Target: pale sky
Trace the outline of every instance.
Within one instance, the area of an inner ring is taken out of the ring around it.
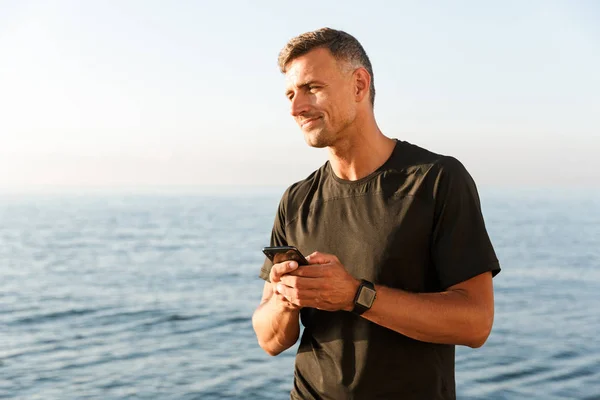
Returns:
[[[600,186],[600,1],[291,1],[49,1],[0,0],[0,191],[85,188],[199,187],[205,185],[286,185],[303,178],[326,161],[327,151],[309,148],[292,119],[284,93],[284,78],[277,69],[277,53],[292,36],[325,26],[348,31],[364,45],[373,65],[377,92],[375,114],[383,133],[461,159],[480,186]]]

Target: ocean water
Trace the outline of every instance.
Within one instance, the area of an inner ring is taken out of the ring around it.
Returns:
[[[0,399],[286,399],[291,388],[295,347],[277,357],[268,357],[257,345],[250,318],[260,298],[263,283],[257,276],[263,258],[260,249],[267,244],[280,192],[264,194],[120,195],[0,196]],[[592,191],[497,190],[481,192],[486,223],[504,270],[495,280],[496,311],[493,333],[481,349],[457,348],[456,369],[458,399],[600,399],[600,193]]]

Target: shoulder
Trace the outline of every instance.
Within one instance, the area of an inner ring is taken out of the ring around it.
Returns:
[[[445,155],[440,157],[432,166],[431,173],[432,180],[431,193],[437,203],[445,203],[451,201],[462,203],[468,203],[470,198],[479,202],[479,196],[476,184],[472,176],[462,162],[456,158],[452,156]]]
[[[414,174],[423,176],[429,173],[432,167],[441,162],[445,156],[431,151],[427,149],[408,142],[398,140],[391,158],[387,163],[386,169],[398,172],[403,171],[410,174]]]
[[[397,170],[405,170],[420,171],[422,175],[432,175],[439,176],[440,174],[453,176],[457,175],[461,176],[468,175],[466,168],[458,159],[450,155],[440,154],[414,144],[404,141],[399,141],[398,145],[391,160],[390,167]]]
[[[432,167],[437,171],[444,171],[453,174],[463,174],[467,172],[462,162],[453,156],[438,153],[408,142],[400,142],[399,159],[403,159],[405,163],[415,165],[420,165]]]
[[[459,189],[472,191],[475,190],[475,184],[471,175],[463,163],[454,156],[437,153],[419,146],[406,142],[401,142],[394,166],[400,169],[409,170],[416,175],[420,177],[424,186],[428,188],[433,197],[437,197],[440,193],[444,196],[450,189]]]
[[[435,166],[436,170],[435,176],[436,176],[435,192],[453,190],[476,192],[475,183],[471,175],[461,161],[454,157],[450,156],[444,156],[439,159]]]
[[[313,195],[317,190],[326,176],[327,162],[318,169],[312,172],[310,175],[303,179],[294,183],[287,187],[282,196],[280,206],[284,208],[284,210],[297,210],[305,200]]]
[[[459,160],[452,156],[437,153],[414,144],[404,141],[400,141],[398,147],[395,164],[397,165],[401,164],[405,166],[411,166],[415,167],[420,166],[427,168],[454,170],[458,170],[464,168]]]
[[[436,161],[435,166],[436,170],[441,178],[443,177],[447,178],[458,179],[471,179],[470,175],[466,168],[462,162],[456,158],[452,156],[442,156]]]

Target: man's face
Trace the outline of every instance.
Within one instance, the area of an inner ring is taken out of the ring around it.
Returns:
[[[327,49],[319,48],[293,60],[287,65],[286,75],[286,95],[290,101],[290,111],[303,132],[307,143],[311,146],[320,148],[333,145],[339,139],[343,132],[354,120],[356,115],[355,88],[352,71],[343,63],[338,63]]]

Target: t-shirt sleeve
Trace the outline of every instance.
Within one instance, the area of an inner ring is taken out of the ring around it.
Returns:
[[[457,160],[451,157],[445,157],[441,162],[434,186],[435,216],[432,243],[432,258],[443,290],[490,270],[494,276],[500,272],[500,266],[489,236],[486,229],[481,209],[480,200],[474,180],[462,164]]]
[[[284,246],[288,245],[285,232],[285,227],[286,221],[285,217],[286,205],[288,194],[287,190],[280,201],[272,229],[270,241],[270,246]],[[266,281],[269,281],[270,272],[273,265],[269,258],[265,257],[264,263],[258,276]]]

